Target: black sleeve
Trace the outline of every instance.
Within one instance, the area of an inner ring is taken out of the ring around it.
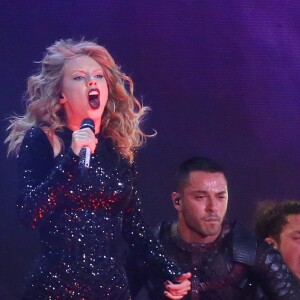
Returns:
[[[43,131],[40,128],[34,127],[27,131],[22,143],[18,159],[19,177],[19,198],[17,203],[19,216],[22,222],[26,225],[34,228],[39,226],[59,207],[63,205],[63,194],[67,191],[69,184],[75,176],[78,158],[69,148],[58,165],[54,165],[54,156],[51,144]]]
[[[256,261],[252,269],[253,278],[256,278],[261,287],[263,291],[270,299],[279,300],[300,300],[300,282],[292,273],[284,262],[282,257],[280,253],[275,249],[271,246],[261,240],[258,245]]]
[[[135,181],[135,167],[133,164],[132,169],[132,188],[130,196],[129,204],[125,210],[123,222],[123,234],[128,244],[130,249],[139,261],[140,261],[139,266],[145,269],[144,271],[160,274],[163,278],[171,280],[174,282],[176,278],[180,276],[181,274],[180,270],[176,267],[174,263],[167,259],[164,254],[162,246],[156,237],[154,237],[153,233],[149,227],[144,221],[142,216],[141,203],[137,191]]]

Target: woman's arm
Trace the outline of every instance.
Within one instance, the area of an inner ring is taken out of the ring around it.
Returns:
[[[136,177],[136,172],[134,164],[131,168],[132,182],[132,188],[129,201],[129,204],[125,210],[123,221],[123,235],[127,241],[129,246],[140,263],[140,266],[143,270],[143,274],[147,274],[151,273],[151,277],[156,276],[166,281],[164,295],[170,299],[180,299],[187,294],[191,287],[191,284],[189,280],[191,277],[191,273],[182,274],[182,273],[175,264],[164,255],[163,247],[144,221],[142,215],[141,202],[137,192],[135,179]]]
[[[26,134],[22,143],[18,159],[19,175],[19,187],[20,195],[18,201],[18,210],[21,221],[26,225],[34,228],[37,227],[44,221],[59,207],[63,204],[63,197],[75,175],[78,164],[78,157],[69,149],[59,164],[55,166],[54,161],[54,155],[52,147],[45,133],[40,128],[32,127]]]
[[[145,269],[149,269],[153,272],[163,276],[166,280],[168,279],[173,281],[182,274],[181,273],[174,263],[169,260],[165,257],[163,249],[159,241],[153,234],[151,230],[144,220],[142,216],[141,202],[136,187],[136,171],[134,163],[130,168],[131,174],[131,180],[132,186],[128,205],[124,212],[123,225],[123,235],[129,245],[130,249],[141,262],[141,264]]]

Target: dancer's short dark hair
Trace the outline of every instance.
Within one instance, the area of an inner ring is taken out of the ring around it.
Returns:
[[[181,192],[186,184],[187,184],[189,178],[189,174],[194,171],[200,171],[212,173],[223,173],[226,179],[226,177],[224,168],[222,166],[212,159],[207,157],[193,157],[189,159],[188,159],[179,165],[179,166],[175,175],[174,186],[175,190]]]

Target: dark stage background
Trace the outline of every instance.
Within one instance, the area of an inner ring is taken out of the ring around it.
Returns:
[[[177,164],[188,157],[195,155],[206,155],[214,157],[226,166],[229,172],[230,192],[229,217],[239,219],[250,227],[253,213],[257,202],[262,199],[300,199],[300,159],[299,155],[300,107],[299,101],[300,87],[300,1],[242,1],[191,0],[187,1],[124,1],[120,0],[60,1],[27,1],[1,0],[0,5],[0,32],[1,54],[0,62],[1,96],[1,140],[5,139],[8,122],[4,119],[14,112],[22,113],[21,97],[26,88],[26,79],[35,69],[34,61],[40,60],[45,48],[60,38],[78,38],[96,39],[107,48],[125,72],[132,76],[135,82],[137,96],[153,109],[144,127],[150,134],[153,128],[158,131],[157,138],[150,139],[138,158],[140,193],[142,197],[146,220],[152,225],[163,219],[170,219],[175,217],[169,196],[172,190],[171,180]],[[6,159],[6,147],[1,141],[0,257],[0,299],[19,299],[25,274],[32,264],[38,252],[38,234],[25,228],[17,220],[15,204],[17,194],[16,187],[17,177],[15,159]],[[139,299],[147,299],[144,294]]]

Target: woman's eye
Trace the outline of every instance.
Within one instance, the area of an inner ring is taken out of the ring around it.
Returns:
[[[84,79],[84,76],[77,76],[72,79],[76,80],[80,80]]]
[[[96,74],[95,77],[100,79],[104,77],[103,76],[102,74]]]

